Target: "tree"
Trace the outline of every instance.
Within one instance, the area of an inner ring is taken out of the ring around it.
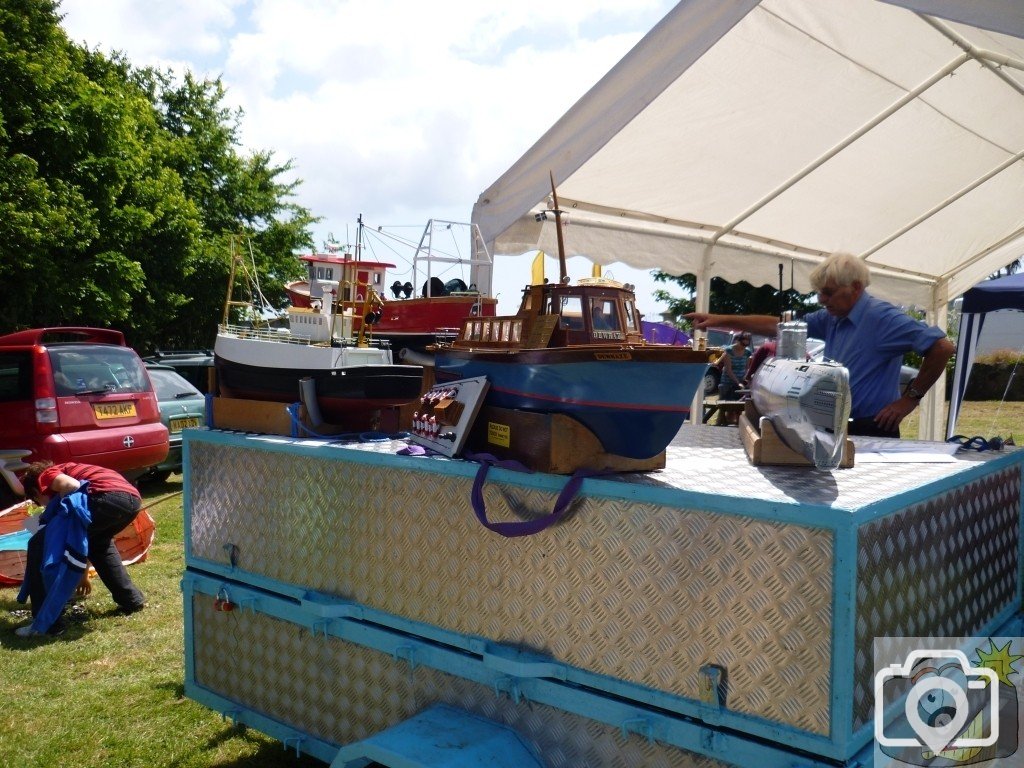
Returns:
[[[719,277],[712,277],[710,285],[709,311],[713,313],[732,314],[759,314],[778,315],[780,310],[793,311],[799,316],[817,308],[814,293],[802,294],[790,288],[783,292],[781,305],[778,290],[770,285],[754,286],[744,281],[730,283]],[[688,296],[683,298],[674,297],[666,290],[655,291],[655,298],[668,304],[671,315],[678,319],[684,314],[695,310],[696,277],[692,274],[674,276],[658,271],[654,276],[656,282],[674,283],[683,288]]]
[[[179,175],[187,198],[195,203],[200,216],[202,233],[200,248],[191,254],[185,268],[190,276],[187,302],[191,312],[172,327],[164,327],[158,339],[165,348],[211,345],[223,307],[230,266],[232,237],[242,235],[251,251],[264,294],[279,307],[285,302],[283,283],[302,274],[301,266],[293,251],[313,245],[307,229],[315,220],[307,209],[290,202],[299,181],[283,182],[279,178],[292,170],[291,161],[275,166],[270,152],[258,152],[243,157],[237,150],[242,112],[224,107],[225,91],[220,80],[199,81],[189,74],[177,83],[169,73],[146,69],[135,73],[136,80],[157,105],[161,125],[170,140],[166,162]],[[150,313],[162,310],[157,303],[139,308]],[[179,295],[170,295],[168,301],[178,301]]]
[[[300,181],[282,182],[292,163],[274,164],[271,152],[240,153],[238,128],[242,113],[226,109],[221,81],[198,81],[189,74],[178,84],[166,73],[134,68],[120,54],[109,57],[70,43],[60,26],[55,3],[50,0],[11,0],[0,7],[0,333],[23,327],[69,323],[121,328],[136,348],[210,346],[223,305],[229,261],[228,238],[239,233],[249,236],[265,288],[283,298],[282,281],[302,273],[294,251],[312,244],[307,229],[314,220],[308,210],[290,201]]]

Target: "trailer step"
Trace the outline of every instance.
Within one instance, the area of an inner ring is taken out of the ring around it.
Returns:
[[[543,768],[543,764],[514,730],[495,722],[446,705],[438,704],[403,722],[365,739],[342,747],[330,764],[331,768],[362,768],[372,762],[392,768]]]

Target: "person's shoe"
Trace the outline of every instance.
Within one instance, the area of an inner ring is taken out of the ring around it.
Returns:
[[[60,619],[47,630],[46,634],[50,636],[59,636],[64,634],[67,628],[65,623]]]
[[[137,605],[131,606],[119,606],[119,612],[124,615],[131,615],[137,613],[141,611],[145,608],[145,602]]]
[[[22,638],[30,638],[48,636],[53,637],[62,635],[66,630],[66,626],[61,622],[50,627],[47,631],[43,632],[36,630],[30,625],[19,627],[15,629],[15,635]]]

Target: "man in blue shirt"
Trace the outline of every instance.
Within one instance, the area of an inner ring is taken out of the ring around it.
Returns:
[[[941,330],[912,318],[901,309],[866,293],[871,278],[866,264],[855,255],[838,253],[829,257],[811,272],[809,277],[822,308],[805,317],[809,336],[825,340],[825,356],[844,365],[849,371],[852,402],[849,434],[899,438],[899,423],[911,412],[931,386],[944,374],[946,364],[956,348]],[[688,313],[695,329],[722,328],[774,336],[778,333],[778,318],[766,315],[720,315],[704,313]],[[918,375],[902,394],[899,390],[899,375],[904,353],[915,351],[924,358]]]

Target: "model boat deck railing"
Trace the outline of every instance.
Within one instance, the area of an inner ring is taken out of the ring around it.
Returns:
[[[323,347],[329,347],[360,346],[356,338],[335,338],[333,342],[325,341],[315,341],[291,334],[288,330],[268,327],[257,328],[248,326],[229,324],[222,324],[218,326],[221,332],[245,339],[255,339],[302,346]],[[372,340],[369,345],[387,347],[387,341]]]

